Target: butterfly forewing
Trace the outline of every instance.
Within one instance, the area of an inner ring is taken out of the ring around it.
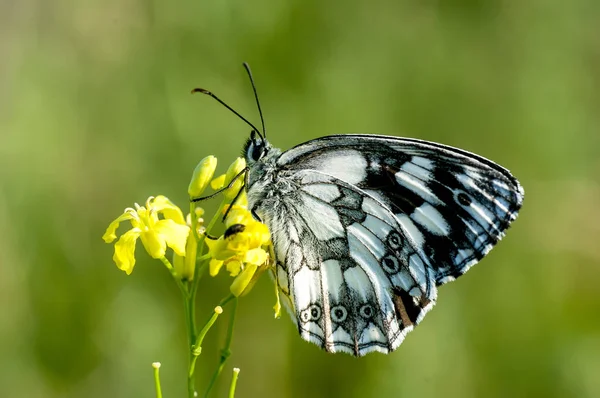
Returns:
[[[510,222],[515,218],[523,200],[523,189],[508,171],[488,160],[461,150],[422,141],[367,135],[344,135],[320,138],[298,146],[280,155],[276,152],[250,167],[248,194],[250,206],[270,228],[277,258],[277,282],[289,301],[292,313],[302,337],[332,352],[346,352],[359,356],[374,351],[387,353],[397,348],[409,331],[422,320],[437,298],[437,286],[458,277],[484,256],[503,235]]]
[[[516,217],[523,200],[523,191],[517,180],[504,168],[482,157],[454,148],[424,141],[367,135],[344,135],[326,137],[308,142],[286,152],[278,159],[278,164],[283,168],[301,169],[308,168],[321,171],[352,183],[379,198],[382,203],[395,213],[406,230],[411,231],[436,270],[438,284],[442,284],[459,276],[486,254],[503,235],[508,226]]]

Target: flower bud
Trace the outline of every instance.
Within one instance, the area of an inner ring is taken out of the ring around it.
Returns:
[[[235,177],[240,173],[246,168],[246,163],[244,158],[240,157],[238,157],[230,166],[227,171],[226,174],[225,180],[225,184],[229,184],[233,179]]]
[[[246,163],[244,159],[239,156],[229,167],[225,176],[225,181],[224,186],[228,186],[235,178],[235,181],[230,188],[225,191],[224,194],[227,199],[233,199],[238,193],[242,187],[244,181],[242,176],[238,176],[246,167]]]
[[[203,192],[208,186],[214,174],[215,170],[217,166],[217,158],[211,155],[211,156],[206,157],[199,162],[194,171],[192,178],[188,187],[188,193],[190,197],[194,198],[200,196]]]

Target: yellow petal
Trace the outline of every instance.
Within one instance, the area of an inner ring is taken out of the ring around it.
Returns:
[[[273,307],[274,311],[274,318],[279,319],[281,315],[281,304],[279,292],[279,288],[278,283],[274,283],[276,299],[276,303]]]
[[[120,223],[127,220],[132,220],[133,216],[130,211],[126,211],[110,223],[103,236],[103,240],[107,243],[113,242],[116,238],[116,231]]]
[[[263,264],[267,261],[267,254],[263,249],[259,248],[255,248],[247,251],[244,256],[244,263],[249,263],[254,264],[259,266]]]
[[[230,291],[234,296],[238,297],[244,292],[251,282],[253,277],[257,270],[257,266],[253,264],[247,264],[245,268],[234,280],[230,287]]]
[[[121,236],[114,246],[115,251],[113,258],[118,268],[124,271],[129,275],[132,271],[135,264],[135,243],[140,234],[139,229],[131,229]]]
[[[155,224],[154,229],[166,243],[176,253],[181,256],[185,255],[186,242],[191,228],[184,224],[182,225],[177,223],[171,219],[163,219],[165,220],[160,220]]]
[[[248,234],[244,232],[240,232],[233,235],[224,240],[227,242],[227,249],[232,252],[236,254],[241,254],[252,248],[248,245],[248,241],[249,243]]]
[[[226,266],[227,271],[230,273],[230,276],[234,277],[238,275],[242,269],[242,263],[238,260],[232,259],[234,260],[227,261]]]
[[[254,248],[262,246],[267,244],[270,240],[270,233],[267,226],[259,222],[255,221],[247,225],[245,232],[248,234],[249,242],[249,246]]]
[[[237,254],[237,252],[230,249],[229,246],[229,239],[225,239],[221,236],[220,238],[216,240],[206,239],[205,241],[209,249],[209,254],[215,259],[224,261],[228,259]]]
[[[222,188],[225,184],[225,179],[226,175],[224,174],[222,174],[211,181],[210,185],[213,190],[217,190]]]
[[[165,219],[173,220],[176,224],[186,225],[185,219],[182,212],[180,208],[163,195],[159,195],[153,200],[151,205],[153,210],[157,213],[162,213]]]
[[[225,223],[226,229],[235,224],[240,224],[247,225],[255,221],[252,216],[250,212],[245,208],[239,205],[234,205],[229,212]],[[225,212],[228,210],[226,209],[223,211]]]
[[[212,277],[216,276],[219,272],[224,262],[220,260],[216,260],[214,258],[210,260],[209,265],[209,272]]]
[[[217,158],[211,155],[211,156],[206,157],[199,162],[194,171],[192,178],[188,187],[188,193],[191,198],[199,197],[208,186],[214,174],[217,164]]]
[[[148,230],[141,232],[140,238],[146,250],[150,256],[156,259],[160,258],[164,256],[166,251],[166,243],[164,239],[154,230]]]

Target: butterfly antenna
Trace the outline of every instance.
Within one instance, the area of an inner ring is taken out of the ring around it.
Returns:
[[[262,139],[263,137],[259,130],[250,122],[231,107],[211,92],[205,89],[201,88],[194,88],[191,92],[192,94],[199,93],[207,95],[211,97],[217,101],[226,108],[237,116],[256,131],[260,134]],[[263,131],[264,129],[264,122],[263,124]],[[261,117],[262,120],[262,114]]]
[[[265,139],[266,137],[266,132],[264,120],[260,104],[259,99],[253,78],[250,67],[249,67],[248,63],[244,62],[243,65],[249,77],[253,90],[256,102],[260,117],[262,126],[263,134],[262,134]]]

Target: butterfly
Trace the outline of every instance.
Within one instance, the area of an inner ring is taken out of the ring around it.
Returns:
[[[332,353],[343,352],[358,356],[373,352],[389,353],[397,348],[437,301],[438,287],[461,276],[485,256],[502,237],[521,207],[524,195],[523,187],[508,170],[481,156],[445,145],[421,140],[388,136],[356,134],[326,136],[303,143],[286,151],[273,147],[261,132],[210,92],[203,90],[251,125],[253,130],[244,148],[246,162],[245,185],[249,208],[256,219],[267,225],[271,233],[276,261],[274,278],[302,338]],[[244,64],[251,80],[262,121],[262,114],[249,68]]]

